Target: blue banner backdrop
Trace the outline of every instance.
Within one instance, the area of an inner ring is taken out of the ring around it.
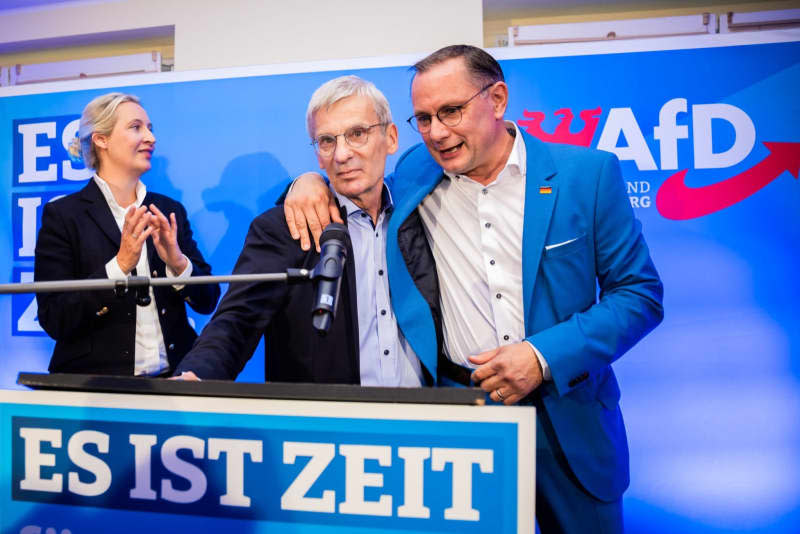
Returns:
[[[693,48],[694,39],[683,39],[682,49],[544,57],[524,57],[525,51],[502,61],[512,97],[506,117],[542,139],[586,145],[614,152],[620,157],[629,195],[664,282],[666,318],[661,326],[615,365],[621,383],[631,451],[632,481],[626,496],[627,531],[652,534],[680,532],[797,532],[800,527],[800,336],[796,309],[800,291],[798,244],[800,237],[798,168],[800,164],[800,37],[784,33],[783,42]],[[140,97],[154,124],[158,140],[152,170],[142,178],[149,188],[176,198],[185,204],[202,251],[217,273],[230,273],[252,217],[271,206],[291,175],[317,167],[303,119],[308,99],[315,88],[334,76],[353,72],[371,80],[387,95],[400,130],[401,153],[420,139],[403,121],[412,114],[406,65],[133,85],[121,88]],[[36,231],[42,203],[81,186],[86,175],[64,148],[74,132],[74,120],[89,100],[110,88],[0,97],[0,166],[6,174],[0,181],[0,196],[11,200],[0,211],[0,258],[0,280],[30,280]],[[0,297],[0,343],[5,347],[0,386],[12,388],[18,371],[46,370],[53,343],[39,332],[33,296]],[[263,353],[260,348],[240,379],[254,382],[263,379]],[[198,331],[208,318],[193,315]]]

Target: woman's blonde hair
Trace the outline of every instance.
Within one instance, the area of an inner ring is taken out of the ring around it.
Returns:
[[[96,97],[84,108],[79,125],[78,136],[70,148],[72,153],[79,147],[85,166],[96,171],[99,165],[99,160],[96,147],[92,139],[93,134],[109,135],[113,129],[117,119],[116,111],[119,105],[126,102],[141,103],[137,96],[117,92],[113,92]]]

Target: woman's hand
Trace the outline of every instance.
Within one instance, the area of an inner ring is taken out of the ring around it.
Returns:
[[[153,243],[159,256],[175,275],[181,274],[187,266],[188,260],[183,254],[180,248],[177,240],[178,228],[176,218],[174,213],[170,213],[169,221],[165,216],[154,204],[150,204],[149,208],[154,230],[153,234]]]
[[[120,248],[116,257],[120,269],[127,275],[135,268],[139,261],[143,245],[154,229],[151,223],[152,216],[144,205],[138,208],[131,206],[126,213],[121,233],[121,237]]]

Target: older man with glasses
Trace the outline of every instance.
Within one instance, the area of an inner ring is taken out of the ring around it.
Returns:
[[[231,285],[215,314],[192,349],[175,371],[183,379],[234,379],[252,354],[262,334],[266,337],[266,380],[271,381],[360,384],[367,386],[417,387],[430,383],[417,357],[399,330],[390,303],[385,261],[386,233],[393,206],[391,195],[383,183],[386,158],[398,149],[398,135],[386,98],[372,83],[351,75],[329,80],[316,90],[307,106],[307,126],[320,166],[328,175],[339,214],[348,226],[347,258],[341,284],[342,290],[338,310],[326,336],[322,337],[312,330],[311,311],[314,296],[312,284],[295,285],[252,283]],[[273,208],[257,217],[252,223],[234,272],[238,274],[284,272],[289,268],[312,268],[320,261],[317,250],[304,251],[289,233],[281,208]],[[432,265],[429,250],[418,259]]]

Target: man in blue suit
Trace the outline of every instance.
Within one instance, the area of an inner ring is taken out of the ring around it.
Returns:
[[[489,54],[475,47],[459,45],[443,48],[417,63],[412,88],[414,115],[408,121],[421,133],[425,146],[417,145],[402,156],[394,172],[392,192],[396,202],[387,236],[387,266],[393,305],[400,329],[440,385],[479,384],[496,403],[533,405],[537,407],[536,513],[541,532],[623,532],[621,497],[630,480],[627,441],[619,405],[620,392],[611,364],[662,320],[662,286],[626,195],[617,159],[611,154],[582,148],[541,143],[503,119],[509,95],[500,66]],[[436,265],[441,313],[442,351],[436,347],[438,319],[429,304],[429,287],[420,286],[413,253],[422,234],[428,239]]]

